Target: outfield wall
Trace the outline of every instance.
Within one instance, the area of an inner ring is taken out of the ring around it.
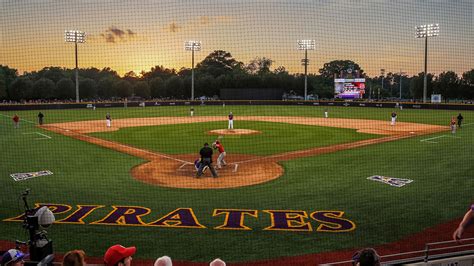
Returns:
[[[449,110],[474,110],[474,104],[442,104],[420,103],[406,102],[402,103],[390,102],[367,102],[327,101],[287,101],[265,100],[233,100],[225,101],[221,100],[211,101],[190,101],[179,100],[175,101],[157,101],[135,102],[126,102],[127,107],[161,106],[206,105],[283,105],[287,106],[291,105],[314,106],[330,106],[361,107],[390,108],[399,108],[399,106],[410,109],[426,109]],[[98,103],[88,102],[83,103],[62,103],[40,104],[26,104],[0,105],[0,111],[29,110],[56,109],[74,109],[91,108],[93,104],[98,108],[117,107],[125,107],[125,102],[102,102]]]

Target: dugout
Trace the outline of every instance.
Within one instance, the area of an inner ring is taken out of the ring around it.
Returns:
[[[223,100],[282,100],[282,98],[284,91],[283,89],[273,88],[225,88],[220,90],[220,99]]]

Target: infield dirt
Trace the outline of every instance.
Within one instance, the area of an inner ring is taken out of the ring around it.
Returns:
[[[42,128],[67,136],[138,157],[149,161],[131,169],[131,175],[138,180],[149,184],[167,187],[198,189],[217,189],[239,187],[259,184],[273,180],[281,176],[284,171],[282,166],[277,162],[318,155],[406,138],[449,130],[447,126],[442,126],[400,122],[393,126],[387,121],[353,119],[294,117],[272,116],[242,116],[235,122],[238,126],[238,120],[247,121],[259,121],[355,129],[359,132],[384,135],[384,137],[328,146],[264,156],[251,156],[229,152],[226,158],[228,165],[218,170],[219,178],[210,177],[194,178],[195,172],[193,163],[198,155],[194,154],[172,155],[160,153],[86,135],[88,133],[120,130],[119,128],[145,126],[154,126],[175,124],[198,123],[217,121],[226,121],[226,117],[210,116],[205,117],[164,117],[117,119],[113,121],[112,127],[108,128],[103,120],[84,121],[43,125]],[[217,133],[242,134],[255,133],[252,129],[244,130],[236,130],[232,132],[222,129]],[[209,134],[217,134],[211,132],[205,132]]]

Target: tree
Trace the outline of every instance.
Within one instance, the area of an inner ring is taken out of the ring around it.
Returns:
[[[75,85],[73,81],[71,79],[67,78],[63,78],[56,83],[56,87],[55,96],[59,99],[71,99],[75,98]]]
[[[18,77],[13,81],[8,89],[8,94],[10,99],[13,100],[19,101],[27,99],[31,99],[31,93],[32,91],[33,83],[29,78],[25,77]]]
[[[126,73],[125,74],[123,78],[125,80],[132,83],[138,81],[139,79],[139,78],[135,72],[134,71],[130,71]]]
[[[85,79],[80,80],[79,85],[80,93],[80,97],[83,99],[92,99],[96,97],[97,93],[97,86],[96,82],[92,79],[88,78],[83,78]]]
[[[41,78],[35,82],[33,86],[32,97],[35,99],[50,99],[54,98],[54,93],[56,89],[55,83],[51,80],[47,78]]]
[[[154,77],[156,78],[151,79],[150,84],[150,92],[152,97],[154,98],[158,98],[165,97],[166,92],[165,91],[165,84],[162,78],[158,77]]]
[[[411,96],[415,99],[419,99],[423,98],[424,75],[423,71],[416,76],[412,77],[410,81],[410,90]],[[433,75],[429,73],[427,75],[427,96],[432,94],[432,83]]]
[[[37,73],[39,77],[44,78],[46,78],[56,83],[61,79],[66,77],[66,71],[63,69],[59,67],[54,67],[50,66],[52,67],[46,67],[41,70]]]
[[[138,81],[133,87],[134,94],[139,97],[141,97],[146,99],[150,98],[151,93],[150,91],[150,87],[146,81]]]
[[[446,71],[448,72],[443,72],[439,74],[439,75],[436,79],[433,85],[433,92],[438,94],[438,93],[443,95],[446,99],[462,97],[459,94],[459,78],[455,72],[451,71]]]
[[[309,91],[314,95],[316,95],[320,98],[334,98],[334,83],[329,81],[325,78],[319,75],[318,76],[314,75],[310,75],[308,78],[308,82],[313,89]]]
[[[335,60],[324,64],[323,68],[319,69],[319,73],[325,78],[333,80],[335,74],[339,75],[342,71],[346,71],[351,68],[353,74],[357,69],[359,72],[360,77],[362,77],[365,75],[364,72],[358,64],[350,60]]]
[[[463,73],[461,83],[460,92],[463,96],[465,98],[470,99],[474,99],[474,69],[470,69],[472,70]]]
[[[117,92],[116,89],[115,84],[118,80],[119,79],[115,77],[110,75],[100,79],[97,85],[97,93],[99,97],[106,99],[117,96]]]
[[[184,98],[184,94],[183,83],[180,77],[176,76],[173,76],[165,81],[165,95],[166,97],[179,98]]]
[[[0,98],[2,98],[2,94],[6,95],[4,96],[5,98],[9,98],[8,92],[10,86],[14,80],[18,77],[18,73],[16,69],[12,69],[7,66],[0,65],[0,79],[3,81],[0,81]]]
[[[214,77],[210,75],[202,75],[197,78],[196,83],[196,93],[195,93],[198,97],[201,96],[211,96],[219,94],[218,92],[218,88],[216,86],[216,82]]]
[[[152,67],[150,71],[148,72],[142,71],[141,74],[144,80],[150,80],[157,77],[161,78],[164,80],[176,75],[176,70],[174,69],[168,69],[161,65],[162,66],[158,66]]]
[[[273,62],[274,61],[270,59],[265,57],[255,57],[247,66],[247,70],[248,70],[250,74],[254,74],[261,75],[265,74],[270,73],[270,68]]]
[[[133,91],[132,85],[128,81],[124,80],[120,80],[114,84],[115,90],[117,92],[117,96],[124,98],[128,97],[132,95]]]
[[[231,53],[221,50],[215,50],[207,56],[204,60],[197,64],[196,69],[199,73],[212,75],[213,77],[217,77],[224,74],[228,74],[230,72],[235,68],[241,67],[242,63],[237,61],[232,57]]]

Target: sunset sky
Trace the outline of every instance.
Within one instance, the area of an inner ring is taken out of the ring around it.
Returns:
[[[142,1],[108,0],[65,0],[61,1],[43,0],[0,0],[0,64],[15,68],[21,72],[37,70],[47,66],[74,67],[74,44],[64,42],[64,29],[78,29],[87,32],[87,42],[79,46],[79,67],[109,67],[123,74],[132,70],[138,73],[159,64],[169,68],[191,67],[191,53],[184,50],[183,45],[185,40],[201,40],[203,50],[196,53],[195,61],[199,62],[213,50],[225,50],[231,52],[234,58],[247,64],[257,56],[274,59],[273,68],[284,66],[292,73],[304,72],[300,62],[305,52],[296,50],[296,40],[301,39],[316,39],[316,50],[308,52],[310,61],[309,72],[315,74],[324,63],[338,59],[347,59],[355,61],[371,76],[378,75],[382,67],[388,72],[404,71],[411,75],[423,71],[424,40],[414,38],[415,26],[421,24],[440,23],[440,36],[428,39],[429,53],[429,72],[437,74],[451,69],[459,74],[474,67],[474,45],[473,0],[396,0],[191,0],[146,0]]]

